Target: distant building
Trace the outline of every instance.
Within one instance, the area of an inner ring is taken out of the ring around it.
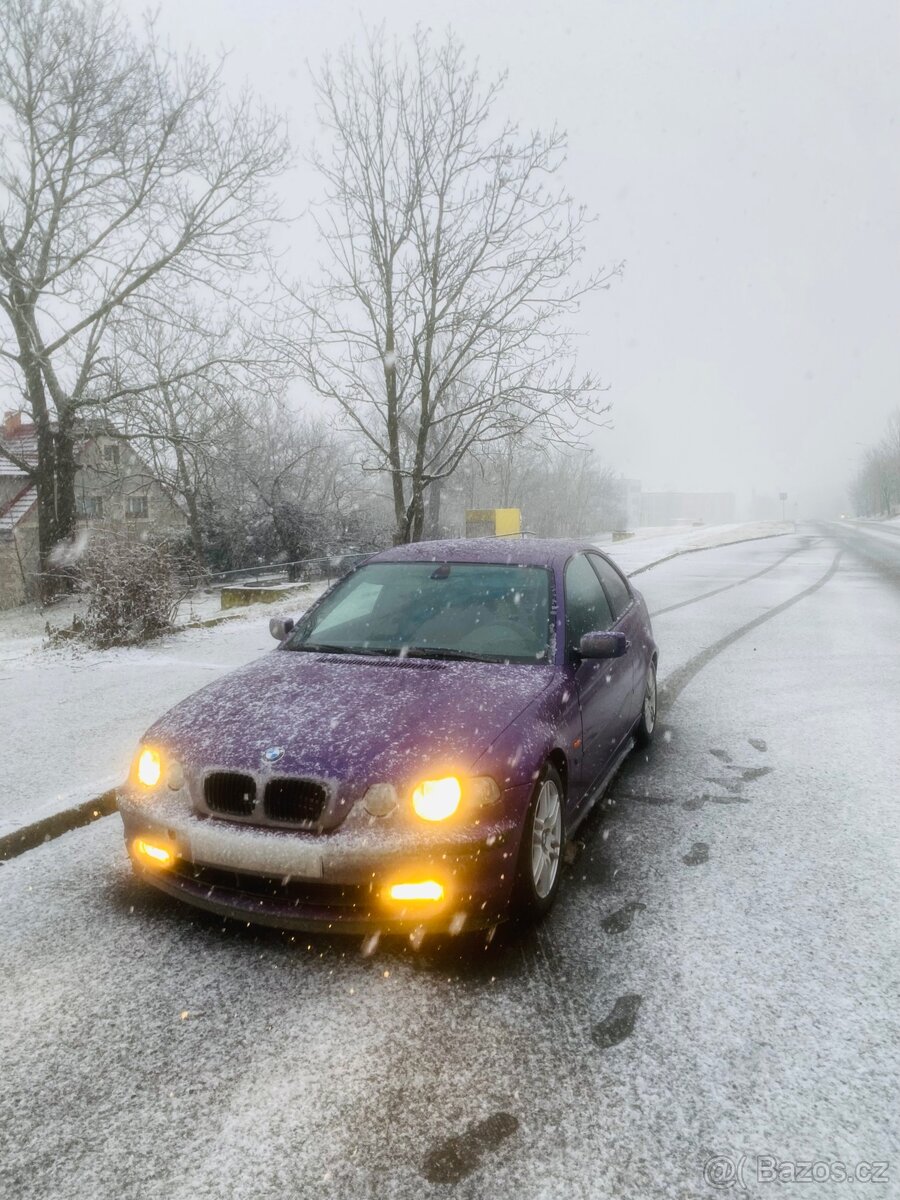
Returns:
[[[641,496],[640,526],[667,526],[681,523],[718,525],[733,523],[735,519],[735,497],[733,493],[645,492]]]
[[[187,530],[187,516],[166,494],[128,442],[116,437],[107,426],[85,426],[76,451],[78,465],[75,479],[76,505],[79,521],[122,529],[135,538],[147,531],[162,535],[181,535]],[[35,592],[34,580],[39,569],[38,508],[37,490],[30,476],[18,463],[37,465],[38,457],[35,425],[25,422],[19,413],[7,414],[0,429],[0,441],[19,462],[0,454],[0,610],[24,603]]]

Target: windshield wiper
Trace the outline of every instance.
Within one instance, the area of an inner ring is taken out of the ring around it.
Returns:
[[[501,662],[507,661],[507,656],[487,654],[431,647],[411,646],[405,650],[406,657],[459,660],[466,661]]]
[[[386,655],[397,656],[400,652],[397,648],[358,647],[319,643],[301,643],[294,645],[286,647],[291,650],[338,654],[369,655]]]

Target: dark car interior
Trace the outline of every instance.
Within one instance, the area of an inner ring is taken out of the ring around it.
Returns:
[[[286,646],[290,649],[312,649],[318,647],[374,653],[416,653],[529,662],[546,661],[550,639],[550,577],[546,569],[498,564],[450,563],[387,563],[370,564],[353,573],[306,621],[302,621]]]

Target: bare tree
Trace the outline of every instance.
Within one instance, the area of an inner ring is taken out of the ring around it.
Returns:
[[[526,430],[571,443],[584,419],[597,419],[605,411],[596,377],[575,372],[572,334],[566,323],[585,293],[608,285],[618,266],[576,282],[571,274],[581,261],[587,216],[553,181],[566,149],[562,132],[521,136],[513,124],[497,122],[493,113],[503,80],[483,86],[452,34],[436,46],[425,31],[416,32],[409,57],[398,46],[388,49],[381,34],[370,37],[361,54],[349,47],[315,79],[321,121],[331,141],[330,151],[313,158],[325,185],[325,201],[317,223],[329,257],[321,284],[298,292],[302,314],[295,348],[303,375],[321,395],[330,398],[369,445],[369,467],[389,473],[398,541],[416,540],[422,535],[427,488],[452,474],[470,448]]]
[[[285,380],[270,352],[262,353],[264,341],[257,331],[244,325],[241,312],[224,310],[218,313],[183,304],[164,313],[138,306],[116,324],[110,339],[111,351],[95,384],[109,431],[133,444],[155,480],[187,512],[193,553],[198,565],[204,562],[203,513],[214,500],[224,461],[236,458],[254,432],[254,423],[267,403],[276,406]]]
[[[211,480],[211,495],[215,502],[208,514],[208,530],[220,566],[247,566],[261,561],[296,560],[342,550],[379,548],[385,544],[376,499],[367,490],[352,443],[321,418],[299,416],[285,398],[258,398],[249,405],[240,445],[232,444],[228,452],[215,462]]]
[[[622,522],[621,495],[613,469],[601,462],[595,452],[587,448],[538,444],[519,438],[509,438],[470,455],[461,466],[459,477],[464,490],[460,499],[462,508],[516,507],[522,510],[524,527],[531,532],[545,536],[589,537]]]
[[[0,7],[0,311],[6,322],[0,352],[37,425],[39,460],[33,475],[39,491],[41,561],[46,562],[54,541],[70,535],[75,522],[74,491],[76,428],[80,412],[98,403],[97,374],[103,372],[111,327],[125,310],[136,303],[164,310],[173,294],[201,291],[232,295],[235,278],[256,266],[268,225],[277,213],[267,185],[286,163],[286,144],[281,122],[246,94],[231,102],[224,93],[219,71],[193,56],[176,59],[158,46],[151,26],[140,43],[107,0],[6,0]]]
[[[865,449],[863,463],[851,485],[850,491],[857,515],[870,516],[880,515],[891,516],[900,505],[900,410],[896,410],[889,418],[883,435],[878,443]]]

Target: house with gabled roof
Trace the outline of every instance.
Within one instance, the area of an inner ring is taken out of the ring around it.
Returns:
[[[114,528],[136,538],[151,535],[178,537],[184,535],[188,527],[187,515],[162,487],[131,444],[105,423],[84,423],[77,448],[76,505],[79,523],[87,528]],[[36,580],[39,569],[38,498],[36,486],[25,467],[37,465],[38,457],[36,429],[20,412],[8,413],[0,426],[0,449],[8,449],[9,457],[0,452],[0,610],[21,604],[37,595]]]

